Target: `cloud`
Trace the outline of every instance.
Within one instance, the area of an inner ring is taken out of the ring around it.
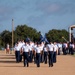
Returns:
[[[47,8],[47,11],[51,12],[55,12],[59,10],[60,10],[60,6],[56,4],[52,4],[48,6],[50,7]]]
[[[66,3],[66,0],[63,4],[63,2],[45,2],[41,3],[39,2],[37,6],[37,9],[41,11],[45,14],[51,15],[54,14],[52,15],[56,14],[59,15],[69,13],[69,14],[72,13],[74,14],[75,12],[75,3],[68,1]]]
[[[58,5],[54,3],[52,4],[44,4],[41,8],[41,10],[47,13],[52,13],[56,12],[60,10],[60,5]]]

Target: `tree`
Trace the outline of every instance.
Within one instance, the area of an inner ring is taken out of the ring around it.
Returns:
[[[24,25],[18,25],[14,31],[14,43],[18,41],[19,40],[25,40],[28,36],[32,41],[36,42],[34,41],[39,41],[40,35],[39,31],[38,33],[37,30],[33,28],[26,25],[26,24]],[[46,36],[49,41],[55,42],[53,41],[61,42],[65,42],[65,40],[61,37],[63,37],[67,40],[69,40],[69,36],[68,38],[69,34],[66,30],[62,29],[64,30],[60,30],[52,29],[51,31],[50,29],[48,33],[46,33]],[[0,35],[0,45],[4,47],[8,42],[11,46],[12,42],[12,32],[8,31],[9,30],[4,30]]]
[[[36,29],[31,28],[33,27],[29,27],[26,25],[19,25],[16,27],[15,34],[15,41],[16,41],[20,39],[24,39],[24,40],[28,37],[32,40],[34,41],[38,39],[39,38],[39,34]]]
[[[49,41],[55,42],[53,41],[60,42],[65,42],[65,40],[61,37],[63,37],[67,40],[69,40],[68,36],[69,34],[66,30],[62,29],[64,30],[60,30],[52,29],[53,30],[49,30],[49,31],[46,35]]]
[[[11,46],[11,32],[10,32],[6,30],[2,32],[1,35],[1,41],[2,39],[1,45],[5,46],[8,42]]]
[[[40,35],[38,31],[37,33],[37,30],[33,28],[26,25],[18,25],[14,31],[14,45],[16,41],[17,42],[19,40],[24,40],[28,37],[33,41],[38,41]],[[0,46],[1,44],[4,48],[6,44],[9,43],[11,47],[12,41],[12,32],[8,31],[9,30],[4,30],[0,35]]]

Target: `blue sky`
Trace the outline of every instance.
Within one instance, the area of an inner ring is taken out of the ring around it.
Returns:
[[[36,29],[37,30],[42,32],[43,33],[47,33],[49,30],[54,29],[64,29],[68,30],[68,28],[70,25],[74,25],[75,23],[75,0],[0,0],[0,32],[4,31],[2,30],[7,30],[11,31],[12,29],[12,17],[14,20],[14,30],[17,26],[18,25],[27,24],[27,25]]]

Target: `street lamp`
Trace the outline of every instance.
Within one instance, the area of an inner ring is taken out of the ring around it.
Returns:
[[[68,44],[68,41],[62,36],[62,37]]]

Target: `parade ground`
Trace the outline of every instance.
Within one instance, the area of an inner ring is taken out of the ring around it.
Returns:
[[[58,55],[57,58],[57,62],[56,64],[55,62],[53,67],[49,67],[48,64],[41,63],[40,67],[39,68],[35,66],[37,65],[33,63],[31,63],[29,65],[29,67],[23,67],[23,62],[17,63],[16,64],[15,57],[14,53],[10,54],[6,54],[5,51],[0,51],[0,75],[75,75],[75,56],[73,55]]]

